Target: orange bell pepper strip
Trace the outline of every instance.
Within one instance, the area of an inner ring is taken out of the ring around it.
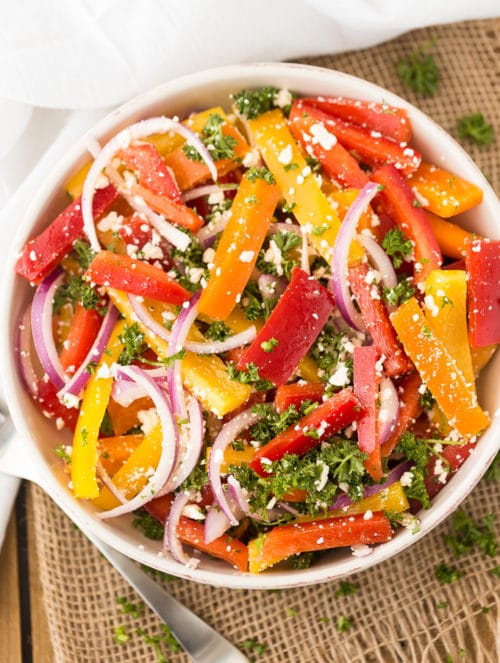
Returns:
[[[243,291],[252,273],[272,219],[280,194],[278,187],[250,169],[243,177],[233,202],[228,223],[224,229],[217,248],[207,284],[202,293],[198,304],[199,312],[217,320],[225,320],[239,301]]]
[[[248,466],[261,476],[269,476],[267,470],[269,463],[280,459],[286,454],[295,454],[301,456],[320,444],[321,440],[333,435],[363,416],[364,411],[358,399],[350,388],[345,388],[325,401],[310,413],[303,417],[295,424],[284,431],[258,449]]]
[[[102,249],[94,258],[85,272],[85,276],[90,282],[104,286],[119,289],[129,293],[154,299],[176,305],[180,305],[189,300],[192,295],[161,269],[142,260],[136,260],[125,255],[121,255]]]
[[[411,298],[399,307],[391,316],[391,320],[406,351],[414,363],[423,381],[427,386],[451,425],[464,437],[476,436],[489,425],[489,419],[478,404],[475,392],[464,377],[456,362],[433,330],[415,298]]]
[[[211,175],[205,163],[201,161],[194,161],[189,158],[184,151],[183,146],[179,146],[165,156],[165,163],[174,173],[176,181],[181,191],[186,191],[210,179]],[[240,162],[250,149],[248,144],[239,131],[229,123],[223,125],[222,129],[222,133],[235,139],[234,156],[230,158],[216,160],[215,165],[219,176],[223,176],[239,167]]]
[[[389,104],[350,98],[341,96],[333,97],[321,97],[302,98],[303,103],[312,106],[332,115],[336,116],[348,122],[353,123],[371,131],[375,131],[398,142],[409,142],[412,134],[410,118],[408,113],[405,109],[389,105]]]
[[[442,257],[440,249],[426,213],[421,207],[415,206],[415,196],[408,183],[393,165],[389,164],[379,169],[372,174],[372,180],[383,187],[379,195],[384,209],[394,221],[401,231],[412,241],[414,249],[414,275],[417,283],[422,283],[431,271],[440,267],[442,263]]]
[[[138,424],[138,418],[137,413],[141,410],[145,410],[150,409],[153,405],[152,400],[146,396],[135,400],[129,406],[125,407],[121,406],[112,398],[110,399],[107,410],[113,429],[115,436],[122,436]]]
[[[483,239],[474,241],[467,245],[466,254],[466,268],[468,276],[468,320],[471,345],[475,347],[482,347],[500,343],[500,240]]]
[[[398,387],[398,392],[400,405],[399,416],[394,429],[389,438],[381,445],[381,453],[382,457],[388,457],[396,446],[402,434],[416,421],[422,410],[420,403],[420,399],[421,395],[419,391],[422,381],[418,372],[414,372],[404,377]]]
[[[115,475],[118,471],[144,439],[144,434],[133,434],[131,435],[123,435],[107,437],[100,437],[98,444],[98,449],[100,462],[107,473],[111,476]]]
[[[481,188],[457,175],[431,164],[422,162],[417,170],[409,176],[409,185],[416,193],[424,208],[444,218],[454,216],[474,207],[482,201],[483,193]]]
[[[119,321],[113,330],[106,349],[99,362],[96,371],[91,375],[86,387],[84,393],[73,439],[71,470],[71,479],[75,496],[81,498],[94,498],[98,496],[99,490],[96,474],[96,470],[98,458],[98,440],[100,428],[110,397],[113,382],[113,378],[105,375],[112,363],[116,362],[124,347],[120,339],[124,331],[125,321]]]
[[[256,145],[268,168],[273,175],[288,205],[293,209],[293,213],[300,225],[310,230],[308,234],[313,245],[326,260],[330,261],[334,245],[340,226],[340,219],[325,195],[307,163],[302,151],[290,131],[285,117],[278,108],[247,121]],[[363,254],[358,249],[358,258]]]
[[[143,199],[153,210],[162,215],[169,221],[186,228],[195,234],[203,225],[205,221],[192,209],[183,203],[178,202],[165,196],[160,195],[139,184],[135,184],[130,187],[130,194]]]
[[[223,560],[242,572],[248,572],[248,547],[236,538],[224,534],[206,545],[204,538],[204,524],[182,516],[178,523],[177,534],[181,542],[212,556]],[[174,495],[166,495],[153,500],[144,505],[145,510],[159,522],[164,525],[168,516]]]
[[[364,462],[364,466],[374,481],[380,481],[382,473],[380,446],[378,437],[377,406],[377,401],[379,397],[379,388],[381,372],[377,370],[377,364],[380,354],[377,345],[354,347],[353,366],[353,372],[354,392],[364,409],[364,414],[357,423],[358,448],[369,456]]]
[[[427,278],[425,284],[425,312],[428,323],[456,362],[466,380],[473,389],[475,377],[473,369],[468,335],[467,320],[467,279],[466,272],[462,270],[434,270]]]
[[[367,521],[362,514],[325,519],[320,519],[308,522],[298,522],[275,527],[258,538],[250,541],[248,545],[249,557],[249,572],[254,573],[259,573],[266,569],[291,556],[301,553],[364,544],[372,544],[386,542],[392,538],[393,532],[388,518],[383,512],[376,512]]]
[[[413,367],[410,361],[400,345],[385,306],[381,299],[373,296],[373,290],[377,286],[369,283],[368,274],[370,269],[367,263],[361,263],[349,269],[349,281],[353,295],[360,309],[362,317],[368,331],[372,337],[373,341],[385,358],[383,364],[387,375],[391,377],[400,375],[409,372]]]
[[[160,459],[163,438],[161,424],[157,423],[149,433],[143,437],[142,441],[118,470],[112,477],[113,484],[121,491],[126,499],[130,499],[137,495],[146,484],[151,473],[151,468],[155,469]],[[120,503],[107,486],[103,486],[97,498],[93,500],[94,505],[103,510],[108,510],[117,507]]]
[[[465,257],[467,243],[473,240],[477,235],[470,233],[451,221],[447,221],[439,216],[428,211],[427,214],[429,222],[443,255],[453,258],[457,260],[461,260]]]
[[[76,371],[86,357],[96,338],[103,322],[103,315],[96,309],[86,309],[79,303],[77,303],[74,314],[71,321],[68,333],[59,357],[63,369],[71,373]]]

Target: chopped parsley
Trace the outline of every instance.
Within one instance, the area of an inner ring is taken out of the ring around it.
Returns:
[[[393,228],[387,232],[382,241],[382,247],[391,259],[395,269],[398,269],[406,258],[412,255],[413,247],[410,239],[405,236],[399,228]]]
[[[275,184],[276,181],[272,173],[265,167],[259,167],[253,166],[247,171],[246,176],[249,181],[254,183],[257,179],[261,179],[270,184]]]
[[[397,61],[396,66],[397,72],[403,85],[424,96],[432,96],[436,93],[440,78],[440,73],[439,68],[432,54],[427,51],[429,47],[424,46],[417,49],[409,55]]]
[[[295,569],[305,569],[310,567],[314,559],[314,552],[303,552],[305,553],[300,553],[292,557],[292,567]]]
[[[141,602],[137,603],[133,603],[127,600],[125,596],[117,597],[117,602],[119,606],[120,604],[122,614],[129,614],[136,619],[141,617],[144,613],[144,603]]]
[[[189,490],[193,490],[196,492],[200,491],[203,487],[209,483],[209,482],[206,464],[198,463],[190,474],[182,484],[181,489],[185,491]]]
[[[461,139],[469,139],[479,146],[486,146],[491,144],[495,138],[494,130],[491,124],[487,122],[482,113],[478,112],[469,115],[465,115],[459,118],[458,123],[458,134]]]
[[[490,514],[482,518],[480,523],[475,523],[469,515],[462,508],[453,515],[451,523],[452,533],[444,536],[445,541],[457,560],[464,554],[469,552],[476,546],[489,556],[494,558],[497,553],[497,542],[493,527],[494,514]]]
[[[250,119],[254,119],[260,115],[276,107],[276,100],[279,93],[278,87],[267,86],[253,90],[243,90],[233,95],[233,101],[239,113]]]
[[[176,279],[184,288],[190,292],[196,292],[199,288],[199,281],[203,278],[208,279],[209,275],[207,265],[203,260],[203,256],[204,250],[196,238],[189,231],[183,230],[190,238],[190,243],[185,251],[172,247],[170,254],[177,264],[174,268],[176,275]],[[191,272],[200,274],[196,279],[191,279]]]
[[[163,653],[163,644],[172,652],[182,651],[182,647],[172,633],[170,628],[165,624],[160,624],[160,633],[156,635],[152,636],[143,629],[139,628],[136,629],[136,633],[143,638],[144,642],[150,645],[154,648],[157,658],[157,663],[168,663],[167,659]]]
[[[231,329],[222,321],[215,321],[209,325],[205,331],[205,336],[211,340],[216,341],[223,341],[232,335]]]
[[[451,584],[459,580],[463,576],[463,572],[455,567],[449,566],[443,562],[438,565],[434,568],[436,578],[440,583],[445,584]]]
[[[271,236],[259,253],[256,265],[261,272],[278,276],[284,276],[289,280],[291,276],[291,272],[294,266],[299,265],[299,260],[298,256],[290,256],[289,252],[300,246],[302,242],[300,235],[291,231],[281,231]],[[270,245],[279,255],[280,260],[276,262],[267,259]]]
[[[66,464],[71,464],[71,457],[67,451],[65,446],[63,444],[59,444],[54,450],[54,452],[58,458],[62,459]]]
[[[280,414],[271,404],[264,403],[254,405],[251,409],[254,414],[258,414],[261,418],[258,422],[249,428],[249,433],[252,440],[258,441],[262,446],[298,421],[302,415],[293,404]]]
[[[185,358],[187,353],[186,349],[182,348],[179,351],[162,359],[161,362],[164,366],[169,367],[171,367],[177,360],[181,360]]]
[[[80,275],[68,275],[66,282],[58,289],[54,298],[53,307],[54,312],[57,313],[64,305],[70,303],[74,305],[79,301],[85,309],[97,309],[101,301],[101,298],[93,287]]]
[[[130,639],[130,635],[126,631],[126,626],[122,625],[114,628],[114,638],[113,638],[115,643],[121,645],[125,644]]]
[[[345,345],[348,339],[347,335],[343,332],[339,332],[336,328],[327,323],[323,328],[310,349],[310,354],[316,362],[321,372],[321,380],[326,382],[337,369],[339,362],[343,361],[348,372],[348,379],[352,382],[352,355],[345,356],[346,354]]]
[[[260,345],[263,351],[267,353],[271,353],[272,352],[274,348],[278,346],[279,342],[276,338],[272,337],[269,340],[265,341],[263,341]]]
[[[231,135],[224,134],[222,129],[226,122],[224,118],[217,113],[210,114],[202,131],[200,137],[210,153],[211,157],[215,160],[226,159],[232,159],[236,156],[234,149],[237,144],[236,138]],[[186,143],[183,148],[184,152],[189,159],[193,161],[202,161],[202,158],[194,146]]]
[[[240,648],[255,655],[260,656],[268,652],[269,648],[267,644],[259,642],[257,638],[253,637],[245,640],[238,644]]]
[[[401,437],[399,442],[395,449],[395,453],[400,453],[415,463],[411,470],[413,476],[410,486],[405,486],[404,489],[408,498],[418,499],[424,508],[430,508],[430,500],[425,486],[426,470],[427,464],[432,451],[432,447],[428,440],[417,438],[413,433],[406,431]],[[431,442],[436,444],[436,439]]]
[[[359,590],[359,586],[355,584],[348,581],[342,581],[338,590],[335,591],[335,597],[343,597],[351,595],[355,593]]]
[[[485,474],[484,478],[489,481],[496,481],[500,480],[500,453],[497,453],[492,463]]]
[[[382,298],[391,306],[397,306],[403,303],[412,297],[415,293],[416,289],[413,287],[411,278],[403,277],[395,287],[388,287],[382,286]]]
[[[432,410],[436,402],[429,389],[427,387],[425,391],[419,398],[419,404],[422,409],[427,410]]]
[[[123,365],[129,365],[138,357],[142,355],[146,348],[145,341],[145,336],[136,322],[125,326],[123,331],[119,338],[120,342],[125,346],[118,358],[118,364]]]
[[[87,269],[94,258],[97,254],[92,248],[89,244],[77,238],[73,245],[73,250],[76,254],[77,259],[82,269],[85,270]]]
[[[349,618],[343,615],[339,615],[337,619],[337,622],[336,626],[337,630],[339,633],[343,633],[350,629],[353,624],[354,623],[352,618]]]
[[[273,384],[269,380],[263,379],[259,376],[258,367],[252,362],[248,363],[245,370],[240,370],[236,368],[233,362],[229,362],[227,366],[227,372],[230,379],[245,384],[249,384],[259,391],[264,391],[272,388]]]
[[[140,529],[146,538],[153,540],[162,540],[164,532],[164,527],[152,516],[144,510],[141,509],[134,512],[134,518],[132,522],[133,527]]]

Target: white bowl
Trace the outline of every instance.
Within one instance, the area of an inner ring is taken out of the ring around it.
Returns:
[[[18,433],[17,438],[0,457],[0,469],[37,482],[82,530],[89,530],[113,547],[137,561],[177,576],[217,586],[255,589],[283,588],[317,583],[346,576],[387,560],[417,541],[453,512],[474,487],[494,457],[500,443],[500,419],[497,415],[474,451],[455,476],[435,498],[431,509],[421,513],[421,530],[416,535],[402,528],[391,541],[375,547],[371,555],[361,558],[353,556],[349,549],[330,551],[310,568],[300,570],[272,569],[260,575],[240,573],[221,561],[205,558],[198,568],[190,569],[178,563],[162,552],[160,543],[146,539],[130,525],[131,516],[104,522],[96,518],[93,506],[74,498],[68,488],[68,477],[62,471],[53,449],[59,442],[68,442],[67,432],[57,432],[53,422],[44,417],[26,392],[18,372],[13,350],[17,324],[26,302],[32,297],[33,290],[25,280],[15,275],[14,264],[17,255],[27,239],[39,232],[67,203],[64,184],[70,175],[88,160],[88,138],[83,136],[47,177],[29,208],[11,250],[2,295],[2,308],[6,322],[1,341],[0,359],[8,403]],[[304,95],[341,95],[386,102],[409,109],[414,135],[413,143],[427,159],[458,174],[482,187],[484,199],[479,207],[463,215],[463,226],[496,239],[500,239],[500,203],[479,169],[456,142],[427,116],[401,98],[371,83],[336,71],[296,64],[254,64],[232,66],[201,72],[166,83],[132,100],[110,114],[95,126],[90,134],[104,141],[125,126],[137,120],[160,114],[186,116],[189,112],[218,104],[227,105],[229,93],[245,88],[269,85],[288,88]],[[479,382],[480,402],[491,414],[500,409],[500,394],[498,388],[500,357],[499,352],[482,374]]]

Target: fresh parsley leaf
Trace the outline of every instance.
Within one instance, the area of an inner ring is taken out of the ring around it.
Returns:
[[[205,336],[210,339],[214,341],[223,341],[232,335],[231,329],[222,321],[215,321],[209,325],[205,331]]]
[[[497,542],[493,527],[494,514],[490,514],[482,518],[479,524],[475,523],[469,515],[461,508],[453,515],[451,523],[452,533],[444,536],[444,540],[457,559],[464,554],[469,552],[476,546],[480,548],[485,554],[491,557],[495,556],[497,552]]]
[[[284,275],[289,281],[293,267],[299,264],[299,258],[296,256],[289,257],[289,252],[300,246],[302,241],[299,235],[291,231],[281,231],[271,236],[259,253],[256,265],[258,269],[264,273],[280,276]],[[282,256],[279,265],[266,260],[266,253],[272,241],[275,250]]]
[[[355,584],[348,581],[342,581],[338,590],[336,590],[335,595],[337,597],[342,597],[351,595],[355,593],[359,590],[359,586]]]
[[[127,597],[121,596],[117,598],[117,602],[121,607],[121,614],[129,614],[133,617],[137,619],[141,617],[144,613],[144,603],[141,602],[137,603],[133,603],[127,600]]]
[[[178,352],[171,355],[162,359],[161,362],[164,366],[169,367],[171,367],[177,360],[181,360],[185,358],[187,353],[186,349],[182,348],[182,349],[178,351]]]
[[[302,414],[292,405],[281,413],[278,412],[273,405],[266,403],[253,405],[251,409],[254,414],[258,414],[261,417],[260,421],[250,427],[249,429],[250,439],[258,441],[262,446],[297,422]]]
[[[126,643],[130,639],[130,635],[126,631],[126,626],[122,625],[114,628],[114,642],[117,644],[122,645]]]
[[[305,569],[310,567],[314,559],[314,552],[304,552],[293,556],[292,561],[292,565],[294,569]]]
[[[419,404],[422,409],[427,410],[432,410],[436,402],[429,389],[427,387],[425,391],[420,397],[419,400]]]
[[[462,576],[463,572],[455,567],[448,566],[443,562],[438,565],[434,568],[436,578],[440,583],[445,584],[450,584],[459,580]]]
[[[233,101],[239,113],[245,116],[249,119],[253,119],[266,112],[276,107],[275,101],[279,91],[277,87],[267,86],[254,90],[243,90],[233,95]]]
[[[403,455],[409,460],[413,461],[415,464],[411,471],[413,476],[410,486],[405,486],[404,489],[408,498],[419,500],[424,508],[430,508],[430,500],[425,486],[426,468],[429,458],[432,452],[432,448],[427,440],[417,438],[413,433],[406,431],[401,437],[394,451]]]
[[[492,463],[485,474],[484,478],[489,481],[496,481],[500,480],[500,453],[497,453]]]
[[[387,232],[382,241],[382,247],[391,259],[395,269],[399,269],[405,258],[411,256],[413,249],[411,240],[406,237],[399,228],[393,228]]]
[[[352,618],[349,618],[343,615],[339,615],[337,619],[337,625],[336,623],[337,630],[339,633],[343,633],[347,631],[353,624],[354,623]]]
[[[491,124],[487,122],[482,113],[478,112],[469,115],[465,115],[459,118],[458,123],[458,134],[461,139],[469,139],[479,146],[486,146],[491,144],[495,138],[494,130]]]
[[[146,538],[153,540],[162,540],[164,533],[164,527],[152,516],[144,510],[141,509],[134,512],[134,518],[132,522],[133,527],[140,529]]]
[[[118,363],[121,365],[129,365],[145,351],[145,335],[140,329],[137,323],[133,323],[125,326],[123,331],[119,338],[119,339],[125,346],[118,358]]]
[[[278,339],[277,339],[273,337],[268,340],[264,341],[260,344],[263,351],[267,353],[271,353],[275,347],[277,347],[279,343]]]
[[[395,287],[390,288],[388,287],[382,286],[382,298],[391,306],[397,306],[403,303],[412,297],[415,293],[416,289],[413,287],[411,278],[402,278]]]
[[[207,468],[206,464],[198,463],[194,469],[190,474],[186,480],[182,483],[181,488],[186,491],[191,489],[196,492],[200,491],[203,487],[209,483]]]
[[[225,119],[218,113],[214,113],[209,115],[206,123],[200,135],[200,138],[207,148],[211,156],[214,160],[227,159],[232,159],[236,156],[234,149],[237,144],[236,137],[223,133],[222,128],[226,123]],[[202,159],[195,147],[186,143],[183,148],[184,152],[189,159],[195,161],[201,161]]]
[[[54,298],[53,309],[56,313],[67,303],[75,304],[79,301],[85,309],[96,309],[101,302],[101,298],[93,287],[80,275],[69,275],[66,281],[58,290]]]
[[[239,647],[244,650],[250,652],[254,655],[260,656],[264,654],[270,650],[267,644],[259,642],[257,638],[253,637],[243,641],[244,642],[239,643]]]
[[[272,388],[273,384],[268,380],[260,378],[257,366],[252,361],[247,365],[245,370],[238,370],[235,366],[233,362],[229,362],[227,368],[227,372],[230,379],[246,384],[252,385],[257,391],[264,391]]]
[[[54,452],[58,458],[62,459],[66,464],[71,464],[71,457],[67,451],[65,446],[61,444],[59,444],[54,450]]]
[[[144,642],[150,645],[154,648],[157,658],[158,663],[168,663],[166,658],[163,653],[163,644],[172,652],[181,651],[182,647],[173,635],[169,627],[165,624],[161,624],[160,627],[161,632],[158,634],[153,636],[149,634],[142,628],[137,628],[136,633],[143,638]]]
[[[86,270],[96,255],[96,251],[93,250],[89,244],[77,238],[73,245],[73,251],[76,253],[77,259],[82,269],[82,270]]]
[[[276,181],[272,173],[265,167],[259,167],[253,166],[247,171],[246,176],[248,180],[254,183],[257,179],[261,179],[270,184],[275,184]]]
[[[396,64],[397,72],[403,85],[424,96],[433,96],[437,89],[440,79],[440,73],[439,68],[432,54],[428,52],[428,47],[422,47],[417,49],[409,55],[398,60]]]

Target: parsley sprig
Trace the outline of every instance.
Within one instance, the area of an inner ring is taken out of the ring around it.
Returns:
[[[235,137],[224,133],[222,129],[226,122],[224,118],[218,113],[212,113],[209,116],[200,136],[201,139],[209,151],[211,156],[214,160],[227,159],[232,159],[236,156],[234,149],[237,145],[237,141]],[[184,152],[189,159],[193,161],[203,161],[195,147],[186,143],[183,148]]]
[[[452,552],[457,559],[466,553],[470,552],[476,546],[480,549],[487,555],[491,557],[495,557],[497,550],[497,542],[493,526],[494,514],[489,514],[481,519],[480,523],[476,523],[462,508],[453,515],[451,523],[452,533],[448,534],[444,536],[445,541]]]
[[[405,258],[411,256],[413,250],[411,240],[406,237],[399,228],[393,228],[387,232],[382,241],[382,247],[391,259],[395,269],[399,269]]]
[[[487,122],[482,113],[477,112],[463,116],[458,119],[458,134],[461,139],[471,139],[476,145],[481,146],[491,145],[495,138],[494,130],[491,124]]]
[[[439,68],[433,56],[429,51],[429,46],[424,46],[417,49],[409,55],[398,60],[396,64],[397,72],[403,85],[424,96],[432,96],[436,93],[440,78],[440,73]]]
[[[245,116],[249,119],[253,119],[264,113],[276,107],[276,100],[279,92],[278,88],[270,86],[266,86],[255,90],[243,90],[238,93],[233,95],[233,99],[235,106],[239,113]]]

